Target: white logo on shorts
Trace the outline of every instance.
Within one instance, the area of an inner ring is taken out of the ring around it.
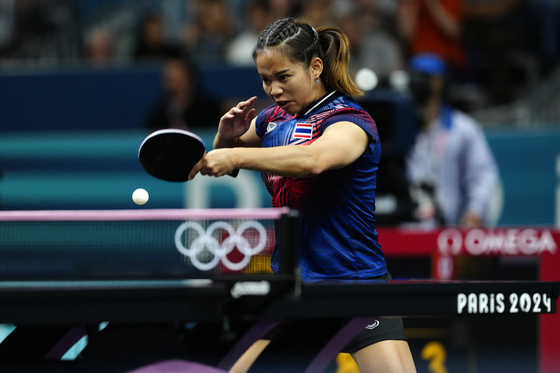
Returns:
[[[379,325],[379,320],[376,320],[375,322],[366,326],[365,328],[371,330],[375,328]]]

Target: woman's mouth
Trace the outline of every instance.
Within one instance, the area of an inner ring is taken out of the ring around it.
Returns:
[[[290,102],[288,101],[276,101],[277,105],[281,107],[282,109],[286,110],[289,106]]]

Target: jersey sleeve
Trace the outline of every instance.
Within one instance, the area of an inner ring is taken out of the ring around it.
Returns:
[[[257,135],[261,138],[263,138],[266,132],[269,123],[274,113],[278,106],[274,104],[266,108],[258,114],[255,124],[256,130]]]
[[[323,123],[323,131],[331,125],[338,122],[348,121],[355,124],[364,130],[370,138],[370,142],[374,145],[379,142],[379,137],[376,125],[374,121],[370,115],[362,109],[354,108],[344,108],[346,109],[337,110],[328,117]]]

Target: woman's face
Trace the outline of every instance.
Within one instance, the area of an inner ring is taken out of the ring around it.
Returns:
[[[278,48],[274,47],[265,49],[258,54],[256,58],[257,69],[262,81],[264,91],[283,109],[288,113],[294,115],[299,113],[310,104],[325,94],[326,92],[322,84],[317,84],[316,80],[321,71],[313,63],[308,70],[300,64],[292,61],[287,57]]]

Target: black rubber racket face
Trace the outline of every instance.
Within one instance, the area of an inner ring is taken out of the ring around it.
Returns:
[[[201,138],[195,134],[187,131],[175,129],[165,129],[156,131],[148,136],[142,143],[139,150],[139,160],[143,168],[151,175],[162,180],[174,182],[183,182],[188,180],[188,176],[192,168],[205,154],[205,145]]]

